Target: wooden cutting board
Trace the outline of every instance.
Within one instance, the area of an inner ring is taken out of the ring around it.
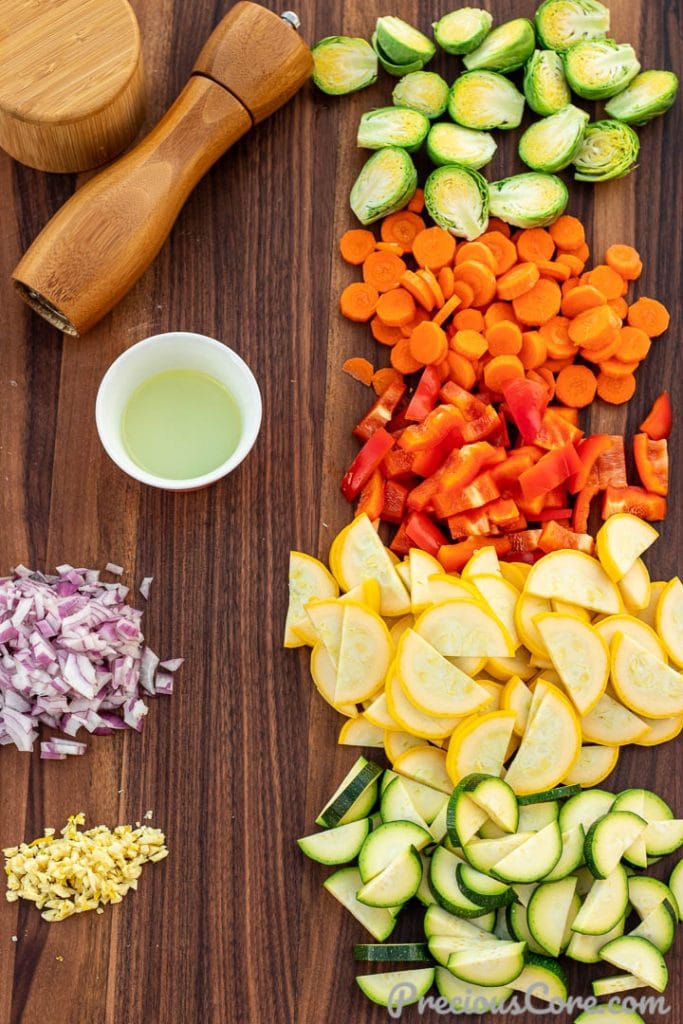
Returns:
[[[0,376],[0,572],[21,561],[42,570],[63,561],[103,566],[109,560],[125,565],[130,583],[155,575],[144,631],[156,651],[186,657],[173,697],[153,700],[144,733],[94,738],[84,758],[52,763],[0,747],[0,847],[32,837],[82,808],[91,823],[136,821],[148,810],[167,833],[172,856],[143,873],[139,891],[116,908],[47,926],[32,906],[0,903],[0,1024],[42,1024],[49,1019],[68,1019],[78,1024],[264,1024],[272,1019],[290,1024],[384,1024],[387,1012],[368,1003],[355,985],[351,943],[366,940],[360,928],[320,887],[326,870],[299,855],[294,838],[312,831],[314,815],[357,755],[335,745],[340,720],[313,692],[304,655],[279,648],[286,604],[286,563],[290,546],[326,556],[331,537],[350,517],[337,484],[356,447],[349,430],[369,402],[367,392],[340,372],[342,361],[353,354],[386,361],[386,351],[372,348],[367,330],[340,320],[337,295],[354,273],[337,258],[337,238],[351,222],[347,193],[364,156],[354,148],[359,113],[389,101],[392,82],[384,75],[373,89],[345,99],[329,99],[309,88],[222,159],[192,197],[158,260],[116,312],[83,340],[63,339],[12,295],[8,275],[28,242],[74,188],[74,178],[39,174],[0,156],[0,306],[4,315]],[[145,489],[124,478],[104,456],[94,429],[94,400],[100,376],[120,351],[141,337],[180,327],[223,338],[245,357],[259,378],[266,408],[262,435],[249,460],[223,484],[200,493],[171,495]],[[573,187],[570,210],[583,218],[597,257],[615,240],[636,243],[646,260],[642,290],[669,303],[674,321],[666,339],[655,342],[629,409],[592,408],[590,429],[632,434],[655,396],[666,385],[683,405],[680,358],[683,210],[681,102],[672,113],[643,130],[640,170],[626,180],[599,188]],[[204,1],[135,0],[149,80],[149,124],[175,95],[223,7]],[[670,0],[612,0],[614,35],[637,44],[644,66],[683,68],[681,5]],[[655,786],[683,817],[681,741],[656,750],[627,749],[609,786]],[[389,9],[375,0],[304,0],[298,9],[308,41],[331,34],[369,35],[376,16]],[[681,570],[683,455],[679,428],[674,432],[671,513],[649,562],[655,578]],[[683,1016],[681,936],[669,959],[671,1024]],[[398,1],[390,10],[427,28],[449,5]],[[533,0],[493,0],[488,5],[500,20],[533,12]],[[520,169],[509,137],[488,172],[494,178]],[[400,936],[419,937],[419,916],[400,924]],[[571,991],[588,996],[587,973],[576,972]],[[455,60],[434,63],[452,79]],[[513,1020],[530,1024],[540,1018],[527,1014]]]

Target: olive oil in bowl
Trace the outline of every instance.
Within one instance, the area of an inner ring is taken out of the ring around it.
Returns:
[[[237,447],[242,430],[240,410],[234,397],[223,384],[206,373],[191,369],[173,369],[154,374],[143,381],[130,396],[123,411],[121,431],[125,449],[137,466],[156,477],[172,480],[191,480],[212,472],[228,460]]]

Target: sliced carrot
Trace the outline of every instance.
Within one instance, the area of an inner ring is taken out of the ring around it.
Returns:
[[[571,277],[571,272],[568,266],[557,261],[537,261],[537,265],[540,272],[541,276],[563,283]]]
[[[341,256],[347,262],[353,265],[360,265],[373,252],[376,243],[374,234],[370,231],[363,229],[353,229],[344,233],[339,242]]]
[[[434,364],[434,368],[438,372],[441,384],[445,383],[450,378],[450,370],[448,362],[448,355],[442,360],[438,364]]]
[[[560,252],[556,258],[556,263],[557,263],[567,266],[572,276],[577,276],[583,273],[585,266],[584,262],[571,252]]]
[[[498,278],[497,285],[497,291],[498,299],[506,301],[514,300],[532,289],[540,278],[540,273],[535,263],[531,262],[526,262],[518,264]]]
[[[585,271],[580,275],[579,280],[581,285],[589,285],[589,279],[590,271]]]
[[[409,338],[403,338],[391,349],[391,363],[395,370],[404,375],[409,375],[416,372],[421,369],[423,364],[415,360],[411,354]]]
[[[522,332],[518,324],[508,321],[500,321],[486,330],[485,339],[488,345],[488,351],[494,357],[508,355],[518,355],[522,348]]]
[[[484,316],[479,310],[472,308],[468,308],[457,313],[453,320],[454,325],[457,330],[470,330],[483,333],[485,328],[485,320]]]
[[[440,308],[444,305],[445,299],[437,279],[431,270],[425,268],[417,271],[417,276],[423,279],[432,293],[436,307]]]
[[[517,261],[517,251],[515,245],[510,241],[509,236],[498,230],[491,230],[489,221],[489,230],[484,234],[480,236],[477,242],[487,247],[493,256],[496,276],[500,276],[512,268]]]
[[[474,290],[467,282],[454,280],[453,293],[460,298],[462,308],[468,308],[473,305],[474,295]]]
[[[368,284],[372,285],[381,293],[398,287],[402,276],[407,268],[405,262],[398,256],[392,253],[378,251],[374,251],[364,260],[362,272],[364,281]]]
[[[597,289],[589,285],[579,285],[564,296],[562,300],[561,309],[563,315],[572,319],[587,310],[596,307],[606,304],[606,299],[603,293]]]
[[[560,312],[562,297],[559,285],[554,281],[542,278],[529,291],[513,300],[513,307],[516,317],[522,324],[532,326],[540,326],[546,323]]]
[[[520,260],[533,262],[550,261],[555,253],[555,243],[549,232],[542,228],[533,228],[522,231],[517,242],[517,249]]]
[[[628,314],[628,304],[624,298],[620,296],[620,297],[607,301],[610,307],[622,321],[626,319]]]
[[[621,343],[620,330],[615,330],[611,339],[603,346],[594,349],[580,348],[579,353],[582,358],[589,362],[597,364],[604,362],[615,356]]]
[[[388,367],[377,370],[373,375],[371,383],[376,395],[381,396],[386,391],[389,386],[395,382],[402,382],[402,376],[398,371],[391,367]]]
[[[651,346],[651,341],[647,334],[642,329],[629,326],[621,327],[620,336],[620,343],[616,353],[618,359],[624,362],[634,361],[641,361],[647,356]]]
[[[425,310],[421,307],[416,307],[415,316],[410,322],[400,327],[401,332],[403,337],[409,338],[413,331],[418,325],[426,320],[431,320],[430,313]]]
[[[430,321],[426,321],[417,326],[409,339],[411,356],[418,362],[425,365],[437,363],[446,357],[448,350],[448,339],[442,328]]]
[[[370,322],[371,332],[376,341],[388,346],[393,346],[403,337],[402,332],[400,327],[392,327],[385,325],[376,315]]]
[[[525,375],[523,364],[516,355],[503,355],[494,358],[487,364],[484,370],[484,380],[487,387],[496,392],[501,392],[505,381],[512,379],[523,379]]]
[[[555,377],[552,371],[547,368],[547,365],[534,370],[530,370],[527,375],[529,379],[534,380],[545,385],[548,391],[549,401],[553,400],[555,394],[556,384]]]
[[[381,227],[381,237],[384,242],[392,242],[401,245],[403,253],[411,252],[414,240],[418,234],[425,230],[424,220],[415,212],[408,210],[401,210],[384,218]]]
[[[556,396],[564,405],[577,409],[583,408],[591,404],[595,397],[597,389],[597,380],[592,371],[587,367],[579,365],[573,365],[565,368],[558,374],[556,385]]]
[[[451,264],[455,255],[456,245],[454,237],[448,232],[438,226],[434,226],[421,231],[415,236],[412,245],[412,252],[418,264],[423,267],[429,267],[432,271],[437,271],[447,264]]]
[[[496,279],[492,270],[486,265],[475,260],[468,260],[454,267],[454,280],[468,283],[473,291],[473,305],[479,307],[487,305],[492,301],[496,293]]]
[[[381,241],[376,243],[375,248],[377,251],[384,252],[388,252],[401,257],[404,253],[403,247],[398,242],[385,242]]]
[[[510,225],[499,218],[490,216],[488,226],[488,232],[498,232],[502,234],[507,238],[510,238],[512,232]],[[481,237],[477,240],[481,241]]]
[[[486,353],[488,349],[487,340],[482,334],[474,330],[465,329],[456,331],[451,340],[451,348],[455,351],[472,361],[477,360]]]
[[[610,341],[618,323],[612,310],[606,304],[590,308],[585,310],[572,320],[568,329],[569,337],[577,347],[590,348],[596,348],[606,344]]]
[[[485,327],[489,328],[498,322],[505,321],[516,323],[514,311],[511,303],[499,301],[491,303],[484,314]]]
[[[367,386],[371,385],[374,372],[373,366],[367,359],[359,357],[355,357],[346,360],[343,364],[342,370],[359,382]]]
[[[578,427],[579,423],[579,413],[578,409],[560,405],[551,406],[552,410],[568,422],[572,424],[573,426]]]
[[[608,376],[602,373],[598,376],[597,383],[597,390],[598,396],[608,403],[618,405],[628,402],[633,396],[636,389],[636,382],[635,377],[631,374],[617,378]]]
[[[556,220],[549,228],[549,233],[553,241],[558,249],[569,250],[575,250],[585,244],[585,230],[583,225],[578,218],[568,215],[563,215]]]
[[[666,307],[657,300],[645,297],[641,297],[637,302],[630,306],[628,314],[628,322],[631,326],[641,328],[651,338],[657,338],[668,329],[670,322],[670,315]]]
[[[458,246],[455,258],[455,265],[457,266],[469,260],[474,260],[488,266],[495,274],[497,266],[496,260],[490,248],[478,240],[474,242],[465,242]]]
[[[526,370],[533,370],[543,365],[547,357],[547,347],[545,341],[542,337],[539,332],[532,331],[522,333],[522,346],[518,354],[521,361]]]
[[[571,277],[565,282],[561,283],[561,290],[563,297],[575,288],[579,286],[580,282],[578,277]]]
[[[435,302],[433,293],[425,281],[412,271],[408,270],[401,277],[401,284],[424,309],[430,313],[434,308]]]
[[[638,368],[640,364],[640,360],[626,361],[615,359],[612,359],[601,362],[600,369],[603,375],[613,377],[623,377],[634,373]]]
[[[638,279],[642,273],[643,265],[640,255],[636,249],[628,245],[622,244],[616,244],[609,247],[606,254],[606,263],[624,279],[628,281],[632,281]]]
[[[460,305],[460,298],[456,295],[452,295],[444,304],[437,314],[433,318],[433,322],[440,326],[457,310]]]
[[[423,189],[417,187],[405,210],[419,214],[424,210],[425,202]]]
[[[379,295],[377,289],[370,285],[360,282],[354,282],[346,287],[343,291],[340,298],[340,309],[343,315],[349,319],[358,322],[366,322],[372,318],[378,305]]]
[[[400,326],[409,322],[414,318],[416,310],[413,297],[407,290],[399,287],[386,292],[379,296],[376,306],[377,315],[384,324],[390,326]]]
[[[547,358],[545,365],[545,368],[553,373],[557,374],[574,363],[574,356],[562,359]]]
[[[614,270],[606,264],[595,266],[589,273],[589,285],[593,286],[604,295],[607,300],[619,298],[621,295],[624,282],[623,278]]]
[[[584,242],[581,246],[571,250],[562,250],[570,252],[575,256],[581,260],[585,265],[590,257],[590,250],[588,245]]]
[[[461,387],[469,391],[475,386],[477,378],[477,374],[472,362],[457,352],[450,351],[447,356],[450,373],[450,379]]]
[[[439,285],[446,301],[450,299],[453,294],[453,288],[454,282],[453,271],[450,266],[445,266],[439,271],[438,278]]]
[[[551,320],[540,326],[539,333],[546,343],[549,358],[563,360],[574,356],[576,352],[576,346],[569,336],[568,330],[570,322],[566,317],[554,316]]]

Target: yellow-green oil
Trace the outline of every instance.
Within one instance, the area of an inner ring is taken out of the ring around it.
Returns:
[[[227,460],[236,449],[241,431],[240,411],[234,397],[223,384],[204,372],[192,370],[176,369],[158,373],[145,380],[132,394],[125,407],[122,420],[122,436],[128,454],[141,469],[160,478],[189,480],[213,471]]]

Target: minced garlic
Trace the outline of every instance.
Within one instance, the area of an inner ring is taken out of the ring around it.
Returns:
[[[120,902],[130,889],[137,889],[137,880],[145,863],[160,861],[168,855],[164,833],[159,829],[146,826],[135,828],[129,825],[118,826],[112,831],[104,825],[80,832],[77,826],[85,823],[84,813],[70,817],[60,837],[55,837],[54,829],[45,829],[45,835],[28,843],[5,849],[7,884],[6,898],[10,903],[22,898],[35,902],[46,921],[61,921],[75,913],[92,910],[103,914],[103,904]]]

